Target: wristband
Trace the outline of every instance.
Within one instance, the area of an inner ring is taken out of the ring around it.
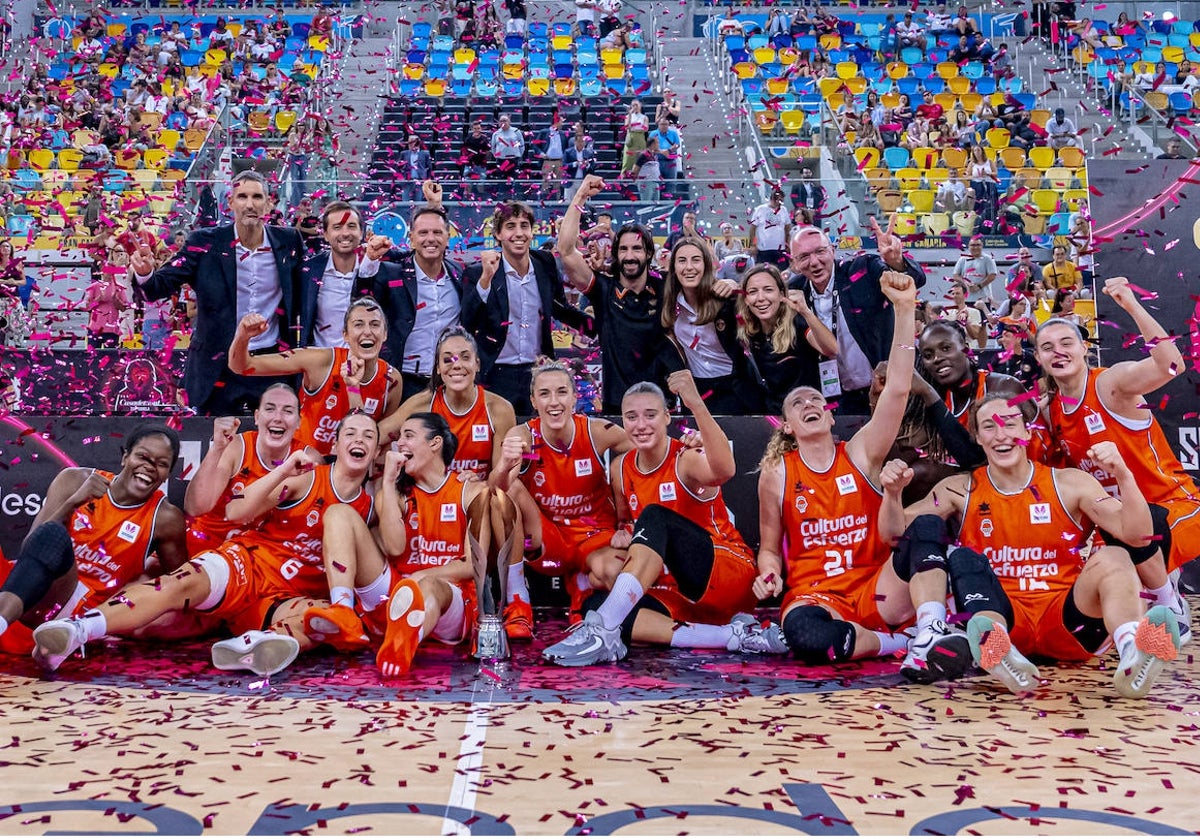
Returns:
[[[359,386],[349,386],[349,384],[346,388],[347,392],[351,394],[357,394],[355,395],[361,394],[361,390]]]

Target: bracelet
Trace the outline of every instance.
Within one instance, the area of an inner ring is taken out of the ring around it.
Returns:
[[[361,390],[359,386],[349,386],[349,384],[346,388],[347,392],[351,394],[361,394]]]

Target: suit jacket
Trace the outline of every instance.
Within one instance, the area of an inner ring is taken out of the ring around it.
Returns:
[[[894,330],[894,319],[889,311],[890,303],[880,288],[879,281],[887,266],[877,254],[864,254],[854,258],[836,262],[832,282],[838,294],[840,307],[838,328],[847,327],[873,367],[889,357]],[[913,278],[919,289],[926,283],[926,276],[921,266],[906,256],[904,272]],[[813,290],[807,278],[797,275],[790,280],[789,288],[802,290],[811,307]]]
[[[481,376],[486,377],[504,346],[507,336],[509,318],[509,298],[503,262],[494,276],[487,301],[481,299],[477,286],[483,267],[477,263],[467,268],[462,279],[464,289],[462,323],[474,336],[478,345],[481,362]],[[554,256],[544,251],[530,250],[530,256],[541,300],[540,353],[553,358],[552,319],[556,318],[577,329],[592,331],[590,318],[567,304],[565,293]]]
[[[388,323],[388,336],[380,357],[398,370],[403,370],[404,347],[415,324],[418,296],[415,259],[412,251],[393,249],[381,262],[379,272],[371,278],[361,278],[356,296],[363,295],[372,297],[380,302]],[[444,266],[448,277],[460,301],[463,296],[462,269],[450,260],[444,260]]]
[[[195,292],[197,312],[185,370],[184,384],[191,406],[201,406],[209,397],[218,378],[228,372],[227,354],[237,327],[237,271],[233,224],[195,230],[175,257],[156,271],[140,288],[148,300],[160,300],[178,292],[184,284],[190,284]],[[297,337],[294,330],[298,310],[305,248],[300,233],[294,228],[269,226],[264,229],[276,263],[282,294],[279,331],[281,346],[297,346]]]
[[[573,142],[564,150],[563,167],[569,177],[575,177],[576,166],[583,165],[585,175],[592,174],[596,167],[596,151],[591,143],[586,144],[584,150],[577,150]]]
[[[321,251],[308,257],[302,265],[302,280],[299,309],[301,340],[300,346],[308,347],[314,345],[319,293],[325,271],[328,267],[330,255],[328,251]],[[380,287],[386,290],[389,283],[397,277],[397,266],[381,263],[379,273],[370,277],[357,277],[350,292],[347,304],[360,297],[371,297],[379,301],[387,316],[387,301],[376,291]],[[389,337],[391,333],[391,325],[389,321]]]

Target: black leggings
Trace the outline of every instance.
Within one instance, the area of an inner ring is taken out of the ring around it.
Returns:
[[[691,601],[698,601],[707,589],[714,563],[714,553],[712,535],[698,524],[659,504],[649,504],[636,520],[632,544],[646,546],[661,557],[666,568],[674,577],[680,592]],[[688,492],[680,486],[677,492]]]

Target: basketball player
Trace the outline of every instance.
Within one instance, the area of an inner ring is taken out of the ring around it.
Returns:
[[[525,564],[542,574],[562,575],[576,615],[595,585],[589,578],[589,569],[598,569],[601,581],[607,568],[613,578],[624,561],[624,552],[612,545],[617,533],[617,516],[603,458],[629,451],[631,444],[624,430],[615,424],[575,413],[577,401],[576,383],[570,371],[560,362],[546,361],[532,369],[531,402],[538,416],[510,430],[503,441],[494,479],[495,487],[509,493],[519,508],[525,533]],[[509,567],[506,615],[524,609],[532,613],[521,563]]]
[[[226,515],[237,524],[260,523],[252,530],[238,535],[215,550],[199,554],[176,572],[150,582],[129,587],[78,619],[50,621],[35,629],[36,657],[52,671],[84,644],[109,634],[127,635],[172,610],[194,610],[223,620],[240,636],[213,645],[213,664],[222,670],[247,669],[264,676],[284,669],[301,650],[316,646],[304,633],[300,618],[313,599],[329,597],[322,552],[323,514],[336,503],[353,508],[360,517],[370,516],[373,501],[363,485],[378,448],[377,424],[366,414],[349,415],[336,431],[333,465],[323,465],[309,449],[294,451],[278,467],[246,488],[244,496],[230,500]]]
[[[1139,578],[1155,604],[1166,606],[1176,616],[1184,645],[1192,638],[1189,609],[1169,574],[1200,555],[1200,491],[1175,456],[1144,395],[1164,386],[1184,370],[1184,357],[1160,324],[1145,310],[1124,276],[1107,279],[1103,291],[1134,320],[1149,354],[1143,359],[1119,363],[1109,368],[1090,369],[1083,337],[1075,323],[1055,318],[1045,321],[1034,338],[1038,359],[1050,381],[1051,396],[1046,412],[1050,434],[1061,446],[1068,463],[1095,476],[1108,492],[1116,492],[1116,479],[1087,457],[1089,449],[1100,441],[1114,442],[1150,505],[1154,529],[1136,536],[1154,535],[1149,544],[1133,545],[1099,523],[1106,543],[1127,549],[1138,569]]]
[[[663,392],[650,382],[633,385],[622,399],[624,427],[635,448],[614,460],[609,473],[616,495],[618,519],[634,522],[625,562],[607,597],[563,640],[542,652],[545,658],[560,665],[577,667],[625,658],[629,640],[681,647],[714,648],[748,652],[783,653],[787,650],[777,625],[762,628],[748,612],[757,602],[751,589],[755,575],[753,556],[729,518],[720,487],[734,475],[736,467],[728,439],[703,402],[689,370],[671,373],[667,384],[692,413],[706,448],[690,449],[667,435],[670,419]]]
[[[881,274],[880,289],[893,306],[894,328],[886,381],[869,421],[846,442],[837,442],[833,436],[834,417],[820,390],[805,386],[793,390],[785,397],[783,422],[774,434],[762,462],[759,483],[761,545],[753,594],[760,599],[783,595],[782,627],[789,649],[807,665],[825,665],[870,656],[888,656],[906,649],[909,637],[893,630],[912,620],[913,611],[905,576],[893,566],[891,547],[881,539],[874,524],[880,507],[879,473],[902,424],[911,385],[915,354],[908,337],[915,334],[916,286],[909,275],[888,271]],[[958,657],[965,662],[969,653],[965,636],[957,636]],[[920,655],[923,638],[913,642],[914,655]],[[942,646],[954,649],[955,639],[947,639]],[[950,632],[939,623],[939,637]]]
[[[230,536],[235,527],[225,516],[225,508],[232,499],[242,495],[246,486],[263,477],[301,446],[295,438],[300,419],[298,398],[290,386],[278,382],[265,391],[254,414],[255,429],[238,434],[240,421],[234,417],[215,418],[212,440],[208,451],[188,484],[184,499],[184,511],[188,516],[187,547],[189,556],[216,549]]]
[[[229,367],[235,373],[262,377],[302,373],[301,420],[297,438],[301,445],[311,446],[324,456],[331,453],[335,431],[343,418],[353,411],[359,411],[379,420],[397,408],[402,391],[399,373],[378,357],[387,335],[387,324],[379,304],[372,298],[361,298],[351,303],[345,317],[343,334],[348,348],[305,347],[287,352],[251,356],[249,349],[250,339],[267,331],[267,320],[254,312],[243,317],[229,349]]]
[[[968,428],[974,402],[985,394],[1002,390],[1015,396],[1023,391],[1020,381],[1013,377],[980,369],[969,356],[967,335],[962,325],[956,321],[933,321],[920,332],[918,347],[924,376],[943,399],[948,410],[963,426]]]
[[[1058,660],[1084,661],[1105,650],[1110,634],[1121,657],[1113,681],[1122,697],[1146,697],[1165,663],[1176,658],[1180,641],[1176,619],[1164,605],[1143,613],[1136,571],[1125,548],[1102,546],[1084,560],[1082,553],[1096,522],[1105,522],[1115,536],[1135,545],[1147,542],[1152,518],[1133,471],[1126,466],[1115,443],[1098,440],[1085,455],[1115,481],[1120,497],[1109,496],[1093,476],[1073,468],[1055,469],[1029,460],[1025,444],[1028,432],[1022,404],[1010,405],[1007,395],[986,395],[976,403],[977,438],[987,457],[987,466],[942,480],[927,498],[903,510],[899,495],[913,472],[901,461],[890,461],[881,474],[886,496],[880,511],[880,531],[886,540],[899,539],[910,521],[907,535],[920,562],[912,584],[922,615],[944,602],[947,572],[958,608],[972,615],[966,628],[974,661],[1016,694],[1035,690],[1039,671],[1024,655],[1035,654]],[[947,541],[935,526],[951,518],[958,522],[954,547],[946,554]]]
[[[119,474],[79,466],[62,470],[53,482],[0,592],[0,635],[20,618],[31,627],[48,619],[68,618],[100,605],[123,587],[140,578],[174,571],[187,560],[184,513],[168,501],[161,487],[167,481],[179,457],[180,444],[176,432],[162,425],[141,425],[130,433],[123,448]],[[12,648],[24,653],[33,649],[27,631],[14,633]]]

